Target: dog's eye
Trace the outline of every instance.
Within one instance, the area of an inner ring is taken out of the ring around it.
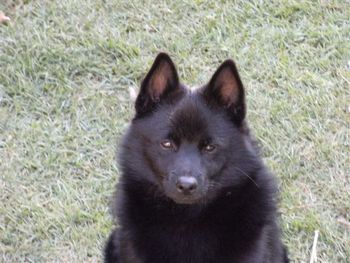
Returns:
[[[167,139],[163,140],[162,140],[160,144],[161,144],[161,146],[165,149],[173,149],[174,147],[174,145],[172,141]]]
[[[206,144],[203,149],[207,152],[212,152],[216,149],[215,145],[210,144]]]

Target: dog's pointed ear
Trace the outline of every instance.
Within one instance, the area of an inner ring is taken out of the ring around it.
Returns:
[[[214,74],[209,82],[203,90],[203,94],[208,103],[213,106],[222,107],[226,109],[230,117],[234,122],[237,126],[241,126],[246,114],[246,109],[244,89],[243,85],[239,76],[238,71],[235,64],[232,60],[227,60],[222,63]]]
[[[142,115],[153,110],[158,103],[165,99],[178,89],[180,89],[180,85],[178,76],[176,68],[170,57],[165,53],[159,53],[154,62],[150,70],[142,82],[140,91],[136,100],[135,105],[137,115]]]

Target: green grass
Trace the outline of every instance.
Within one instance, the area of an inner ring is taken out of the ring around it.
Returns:
[[[280,179],[281,193],[280,208],[283,222],[284,238],[294,262],[308,262],[315,230],[321,231],[318,242],[318,262],[348,262],[350,255],[350,226],[343,222],[350,222],[350,167],[349,163],[350,125],[350,6],[348,1],[263,1],[183,1],[154,1],[116,0],[14,1],[6,0],[0,2],[0,7],[12,20],[8,26],[0,26],[0,262],[100,262],[103,243],[113,225],[108,206],[119,173],[115,158],[118,143],[133,113],[133,107],[129,91],[137,88],[142,77],[159,51],[167,51],[177,63],[182,80],[191,86],[205,83],[221,61],[230,57],[236,60],[247,89],[250,125],[261,143],[265,160]]]

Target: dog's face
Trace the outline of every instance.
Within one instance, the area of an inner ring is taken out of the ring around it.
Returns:
[[[228,187],[238,185],[244,177],[244,161],[251,153],[247,144],[244,128],[245,106],[243,86],[234,63],[230,59],[220,66],[207,85],[196,91],[192,92],[180,84],[174,64],[168,56],[162,53],[156,59],[151,69],[143,81],[135,106],[136,114],[124,142],[122,165],[140,180],[145,180],[155,185],[158,191],[179,204],[191,204],[205,202],[211,199]]]

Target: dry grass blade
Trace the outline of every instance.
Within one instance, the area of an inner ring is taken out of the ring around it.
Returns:
[[[317,261],[317,243],[319,234],[319,230],[316,230],[315,233],[313,243],[311,254],[310,261],[310,263],[316,263]]]

